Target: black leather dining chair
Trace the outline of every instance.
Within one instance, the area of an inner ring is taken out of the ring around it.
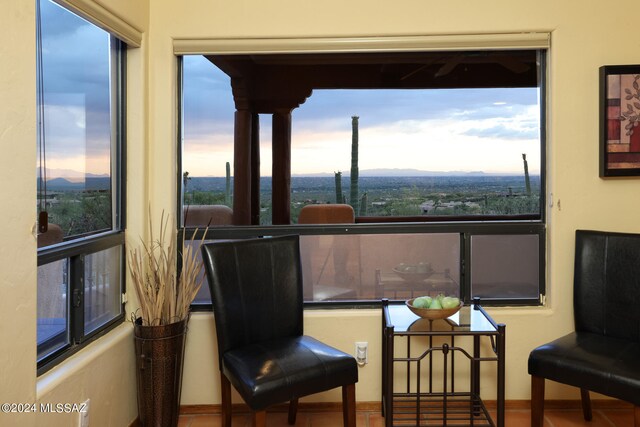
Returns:
[[[357,363],[352,356],[303,334],[303,289],[298,236],[277,237],[220,242],[203,245],[203,258],[211,293],[217,335],[221,388],[223,427],[231,427],[231,384],[236,389],[253,412],[253,426],[266,426],[266,408],[275,404],[289,402],[289,424],[295,424],[298,401],[301,397],[342,386],[344,427],[355,427],[355,384],[358,379]]]
[[[577,230],[576,237],[574,280],[574,309],[575,331],[531,351],[528,361],[528,370],[531,377],[531,427],[542,427],[543,423],[545,378],[580,388],[584,419],[591,420],[592,416],[589,390],[632,403],[634,407],[634,427],[640,427],[640,311],[638,307],[640,300],[640,234],[618,233],[584,230]]]

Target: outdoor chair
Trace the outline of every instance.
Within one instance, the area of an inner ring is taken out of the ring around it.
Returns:
[[[49,222],[47,231],[43,233],[38,233],[37,238],[37,248],[45,247],[63,242],[64,238],[64,234],[60,226]]]
[[[298,221],[299,224],[328,224],[351,223],[355,222],[354,210],[349,204],[310,204],[303,206],[299,214]]]
[[[311,283],[307,282],[305,288],[305,299],[314,301],[337,300],[357,300],[357,294],[355,290],[345,285],[351,281],[347,266],[350,253],[349,249],[346,245],[348,240],[352,239],[352,236],[322,236],[334,240],[330,250],[322,264],[326,265],[330,255],[333,259],[334,283],[321,285],[315,283],[314,271],[324,271],[324,267],[314,269],[311,254],[319,251],[319,236],[311,236],[311,243],[307,242],[306,251],[304,251],[303,268],[309,268],[307,277]],[[353,224],[355,220],[354,210],[349,204],[310,204],[303,206],[298,217],[298,224]]]
[[[231,225],[233,222],[233,213],[232,209],[225,205],[186,205],[183,209],[184,223],[185,227],[204,227],[222,225]]]

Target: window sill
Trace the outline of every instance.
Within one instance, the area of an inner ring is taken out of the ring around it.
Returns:
[[[552,317],[556,311],[548,305],[545,306],[491,306],[483,307],[487,312],[493,316],[502,317],[507,317],[512,316],[516,317],[521,316],[530,316],[532,315],[546,317]]]
[[[102,337],[91,343],[81,350],[37,378],[36,391],[36,398],[39,399],[51,392],[71,377],[84,369],[109,350],[114,348],[125,340],[129,340],[133,343],[132,337],[133,331],[132,325],[128,322],[124,322]],[[133,355],[133,347],[131,351]]]

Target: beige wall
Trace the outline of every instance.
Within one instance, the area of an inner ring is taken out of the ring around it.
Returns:
[[[37,314],[36,241],[33,231],[36,215],[35,207],[36,181],[35,177],[36,155],[35,1],[3,1],[0,17],[0,68],[0,142],[3,153],[0,157],[0,217],[2,221],[2,242],[0,246],[0,369],[0,403],[79,403],[88,398],[92,400],[90,417],[91,425],[125,426],[137,415],[132,330],[129,324],[122,325],[42,376],[36,377],[36,318]],[[142,153],[146,146],[145,133],[146,122],[144,108],[145,80],[144,39],[142,48],[131,51],[129,56],[132,73],[129,80],[131,96],[129,138],[133,153]],[[113,16],[144,32],[148,25],[148,1],[106,0],[94,5],[91,0],[74,0],[75,4],[103,7]],[[78,420],[78,414],[0,414],[0,426],[75,426]],[[145,170],[137,166],[132,174],[137,184],[129,194],[144,194]],[[139,203],[132,223],[144,221],[144,203]]]
[[[0,32],[2,39],[0,46],[0,145],[4,154],[0,157],[0,194],[2,198],[0,205],[0,217],[2,221],[2,242],[0,246],[0,311],[2,318],[0,325],[0,375],[3,384],[0,389],[0,402],[35,402],[36,312],[36,243],[32,230],[35,214],[34,197],[24,197],[25,193],[35,195],[36,184],[34,171],[36,154],[35,101],[35,51],[30,47],[35,46],[35,34],[33,20],[35,6],[34,2],[12,2],[3,6],[3,12],[0,16]],[[20,425],[22,416],[0,415],[0,423],[7,425]]]
[[[549,66],[548,176],[553,205],[549,210],[548,233],[548,305],[543,308],[503,308],[491,310],[496,320],[507,324],[507,399],[527,399],[530,393],[525,361],[531,348],[572,329],[571,293],[574,229],[587,228],[640,232],[637,213],[640,209],[640,179],[598,179],[598,67],[605,64],[629,64],[638,62],[637,22],[631,13],[618,12],[635,10],[635,0],[621,0],[614,8],[598,0],[580,1],[524,0],[441,2],[407,0],[402,2],[325,0],[321,2],[193,0],[179,4],[172,0],[134,1],[102,0],[98,3],[143,32],[142,47],[129,53],[128,229],[130,239],[144,233],[147,201],[156,213],[163,208],[175,213],[176,60],[172,53],[172,38],[271,37],[328,37],[414,35],[550,31],[553,37]],[[0,329],[0,402],[74,402],[88,397],[105,404],[95,412],[106,417],[92,418],[92,425],[121,425],[135,416],[133,361],[129,325],[124,325],[81,352],[44,377],[35,378],[36,247],[33,235],[35,180],[35,77],[34,4],[28,0],[3,3],[0,25],[3,37],[0,46],[0,141],[2,145],[0,190],[3,239],[0,248],[0,311],[3,317]],[[380,399],[380,320],[378,310],[306,312],[307,331],[351,353],[354,340],[370,342],[370,364],[361,370],[357,398],[363,402]],[[190,328],[182,404],[219,403],[212,318],[210,314],[194,314]],[[35,417],[0,414],[0,425],[37,425]],[[577,398],[576,391],[560,386],[549,386],[548,398]],[[70,425],[68,418],[47,419],[47,425]],[[336,393],[315,396],[311,400],[338,400]],[[492,378],[486,373],[487,394]],[[114,411],[122,416],[106,416]]]
[[[625,0],[614,8],[601,1],[478,1],[448,2],[405,1],[401,2],[361,1],[344,2],[336,0],[317,2],[281,1],[276,3],[251,1],[230,2],[195,0],[181,10],[176,10],[171,0],[154,1],[150,14],[152,25],[149,42],[153,46],[150,132],[158,152],[154,160],[166,170],[152,170],[151,196],[157,205],[174,208],[175,162],[162,160],[166,155],[172,159],[175,105],[172,99],[175,88],[170,38],[283,37],[328,37],[502,33],[545,31],[551,32],[551,51],[549,59],[548,168],[550,202],[548,226],[548,302],[545,308],[498,308],[490,310],[496,320],[507,324],[507,399],[528,399],[530,387],[526,364],[529,351],[536,346],[573,329],[571,304],[574,231],[579,228],[640,232],[636,213],[640,207],[640,181],[636,179],[601,180],[598,175],[598,69],[601,65],[637,63],[640,41],[631,37],[637,24],[631,14],[620,14],[619,10],[634,10],[635,1]],[[354,340],[369,340],[371,365],[361,370],[357,398],[362,401],[378,400],[380,395],[379,344],[380,320],[378,311],[357,311],[306,312],[307,332],[317,333],[344,350],[352,352]],[[184,380],[183,404],[218,403],[216,363],[213,359],[213,335],[210,315],[196,314],[193,318],[187,353],[189,363]],[[547,397],[552,398],[577,398],[576,390],[549,384]],[[491,384],[490,372],[485,372],[485,384]]]

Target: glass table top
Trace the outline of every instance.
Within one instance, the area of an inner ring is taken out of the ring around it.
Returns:
[[[473,305],[465,305],[458,312],[446,319],[439,319],[431,321],[428,319],[421,318],[409,310],[404,303],[392,303],[390,302],[388,306],[388,314],[387,323],[393,325],[395,334],[402,333],[421,333],[440,332],[445,333],[449,332],[468,333],[496,333],[497,329],[481,310],[475,309]]]

